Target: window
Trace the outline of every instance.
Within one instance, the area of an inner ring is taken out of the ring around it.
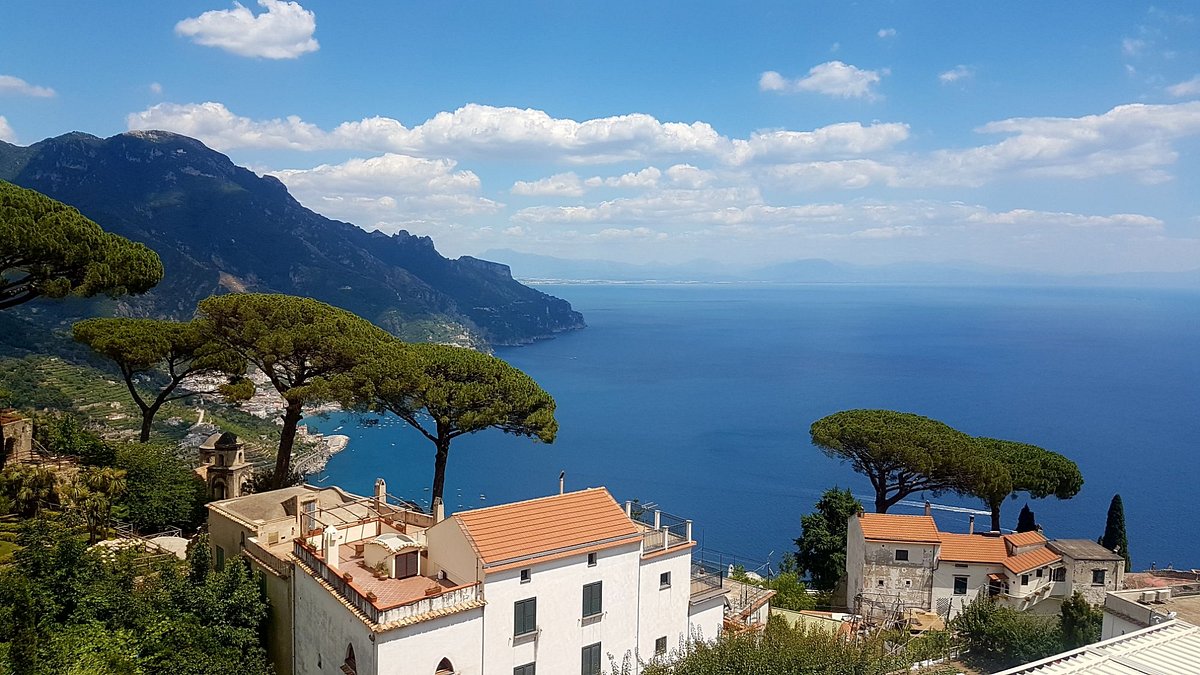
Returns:
[[[357,669],[356,658],[352,644],[348,644],[346,656],[342,668],[343,672],[349,675],[355,675]]]
[[[1092,572],[1092,584],[1097,585],[1103,585],[1105,582],[1105,576],[1106,570],[1102,569],[1093,569]]]
[[[1044,570],[1042,568],[1038,568],[1035,573],[1037,578],[1042,578]]]
[[[960,563],[956,563],[953,567],[960,568],[966,568],[969,566],[966,564]]]
[[[216,569],[220,570],[223,569],[225,561],[225,552],[223,548],[219,546],[216,546],[215,565]]]
[[[435,675],[452,675],[455,671],[453,665],[448,658],[444,658],[439,661]]]
[[[515,667],[513,671],[513,675],[535,675],[535,662]]]
[[[535,632],[537,629],[536,614],[536,598],[531,598],[525,600],[514,602],[514,636],[520,636]]]
[[[593,552],[587,555],[587,564],[590,568],[596,566],[597,562],[597,553]]]
[[[596,643],[582,648],[582,660],[581,675],[601,675],[601,643]]]
[[[1021,576],[1021,585],[1024,586],[1029,584],[1029,576],[1028,574],[1024,574],[1022,575]]]
[[[909,551],[905,549],[897,549],[895,552],[895,561],[909,561]]]
[[[966,595],[967,593],[968,583],[969,577],[965,576],[954,576],[954,587],[953,591],[954,595]]]
[[[531,578],[531,569],[527,568],[520,571],[520,583],[526,583],[530,582]]]
[[[912,583],[911,579],[905,579],[904,581],[904,585],[906,588],[911,587]]]
[[[881,588],[884,587],[885,583],[885,579],[877,579],[877,587]]]
[[[590,617],[598,615],[602,613],[602,582],[594,582],[583,586],[583,617]]]
[[[660,574],[660,589],[665,589],[671,587],[671,572],[667,571]]]
[[[1057,568],[1052,571],[1053,577],[1054,582],[1062,582],[1066,581],[1066,567]]]
[[[655,644],[655,655],[665,655],[667,650],[667,636],[663,636],[656,639]]]

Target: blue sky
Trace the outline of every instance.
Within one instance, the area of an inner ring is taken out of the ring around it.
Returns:
[[[279,176],[302,203],[326,215],[373,229],[428,234],[450,256],[503,248],[568,257],[673,262],[705,257],[741,266],[815,257],[862,263],[963,261],[1064,273],[1200,269],[1200,8],[1194,3],[1033,3],[783,2],[429,3],[260,0],[241,5],[220,2],[0,3],[0,138],[23,145],[76,129],[105,137],[132,129],[163,128],[196,137],[254,170]]]

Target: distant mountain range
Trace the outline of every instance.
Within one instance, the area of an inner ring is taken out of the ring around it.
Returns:
[[[507,264],[518,278],[528,280],[643,282],[748,282],[775,283],[911,283],[918,284],[1134,286],[1200,289],[1200,269],[1175,273],[1135,273],[1068,276],[992,267],[969,263],[901,263],[873,266],[852,264],[821,259],[806,259],[759,267],[749,266],[739,267],[707,260],[697,260],[679,264],[634,264],[592,259],[568,259],[519,252],[507,249],[491,249],[482,256]]]
[[[514,281],[507,266],[467,256],[452,260],[439,255],[431,239],[402,232],[389,236],[323,217],[299,204],[276,177],[256,175],[196,140],[163,131],[128,132],[106,139],[75,132],[24,147],[0,142],[0,178],[74,206],[107,230],[149,245],[161,256],[167,273],[158,287],[142,296],[78,303],[40,303],[22,316],[112,312],[134,316],[190,317],[200,299],[216,293],[235,291],[277,292],[310,296],[354,312],[408,339],[454,340],[479,346],[519,344],[584,326],[583,317],[566,302]]]

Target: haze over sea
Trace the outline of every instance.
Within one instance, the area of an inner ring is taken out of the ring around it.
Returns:
[[[1064,453],[1078,463],[1087,482],[1076,499],[1030,501],[1050,538],[1096,538],[1103,530],[1108,502],[1116,492],[1124,499],[1134,567],[1200,567],[1200,544],[1192,531],[1199,520],[1197,442],[1200,437],[1200,292],[1138,289],[1004,288],[861,285],[542,285],[583,312],[589,328],[497,354],[531,375],[557,399],[560,433],[552,446],[490,430],[456,440],[449,460],[446,495],[448,512],[552,494],[564,469],[568,489],[605,485],[619,501],[636,497],[694,521],[697,540],[708,549],[778,562],[800,531],[799,521],[829,485],[849,486],[869,506],[872,497],[867,480],[813,448],[807,431],[812,420],[847,408],[888,408],[928,415],[969,433],[1030,442]],[[316,480],[368,494],[377,475],[386,478],[391,493],[427,504],[433,464],[432,444],[391,418],[369,427],[354,415],[306,420],[319,431],[348,434],[352,442]],[[941,528],[966,532],[967,517],[961,513],[937,512]],[[1024,497],[1006,502],[1003,526],[1013,528]],[[983,508],[979,502],[945,496],[932,501]]]

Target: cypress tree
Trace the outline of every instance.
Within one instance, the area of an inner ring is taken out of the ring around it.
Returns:
[[[1118,552],[1125,560],[1126,571],[1132,571],[1131,559],[1129,553],[1124,513],[1122,500],[1119,494],[1115,494],[1109,506],[1104,534],[1101,540],[1101,545],[1110,550],[1119,547]]]
[[[1016,529],[1018,533],[1037,530],[1037,526],[1034,513],[1026,503],[1019,514]]]

